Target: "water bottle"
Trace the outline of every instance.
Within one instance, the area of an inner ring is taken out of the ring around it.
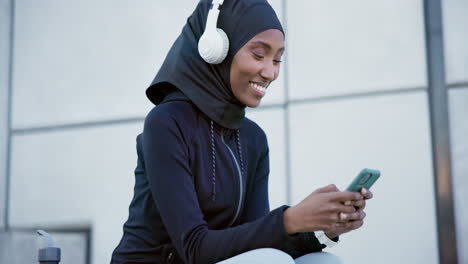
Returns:
[[[61,256],[61,252],[60,248],[54,246],[54,241],[51,235],[46,232],[43,230],[37,230],[37,233],[45,238],[47,242],[47,247],[39,249],[38,255],[38,259],[39,263],[44,264],[57,264],[60,262]]]

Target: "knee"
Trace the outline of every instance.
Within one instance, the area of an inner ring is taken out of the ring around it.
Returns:
[[[264,263],[273,264],[295,264],[295,262],[291,256],[284,252],[276,249],[270,248],[261,248],[246,252],[223,261],[216,263],[219,264],[243,264],[247,263],[254,264],[260,264]]]
[[[322,254],[323,260],[325,264],[343,264],[342,260],[337,256],[333,254],[326,252],[321,252]]]
[[[288,254],[280,250],[271,248],[264,248],[260,249],[257,249],[264,259],[267,260],[265,263],[274,264],[295,264],[295,262],[293,258]]]
[[[343,264],[342,260],[337,256],[333,254],[326,252],[318,252],[314,253],[311,253],[303,256],[297,259],[296,258],[296,263],[299,264],[324,263],[322,264]]]

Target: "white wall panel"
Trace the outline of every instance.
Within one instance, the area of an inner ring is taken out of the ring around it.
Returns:
[[[116,118],[140,116],[147,112],[151,105],[143,93],[162,63],[170,47],[180,32],[187,18],[192,12],[198,1],[194,0],[160,1],[143,1],[130,5],[125,1],[95,1],[61,2],[47,0],[39,2],[24,0],[17,2],[16,15],[16,44],[14,110],[14,128],[20,128]],[[284,99],[284,82],[281,76],[270,88],[264,103],[282,103]],[[280,0],[270,1],[281,20],[282,16]]]
[[[179,33],[198,1],[194,0],[160,1],[147,0],[132,2],[122,0],[46,1],[18,0],[16,6],[14,84],[13,127],[18,128],[127,117],[144,116],[152,105],[146,98],[145,91],[165,58],[167,52]]]
[[[443,9],[443,22],[445,53],[447,83],[468,82],[468,5],[468,1],[464,0],[447,0],[442,1]]]
[[[287,200],[286,187],[286,155],[284,117],[284,110],[281,108],[274,108],[262,110],[261,108],[257,110],[249,110],[247,116],[258,124],[265,132],[267,136],[270,152],[270,165],[269,188],[269,193],[270,209],[274,209],[282,205],[286,204]]]
[[[9,89],[9,77],[10,55],[10,17],[11,19],[10,10],[10,0],[0,0],[0,230],[5,226],[5,213],[6,185],[7,169],[6,171],[7,163],[8,129],[8,119],[9,111],[8,113]]]
[[[313,97],[395,89],[422,87],[426,86],[426,74],[423,11],[422,1],[409,0],[379,1],[365,0],[357,3],[352,1],[322,0],[313,1],[305,0],[287,1],[289,69],[290,74],[289,87],[291,98],[298,99]]]
[[[285,99],[284,94],[285,96],[284,68],[286,65],[282,63],[279,76],[268,88],[267,92],[265,96],[262,100],[262,105],[284,103]],[[282,4],[282,0],[269,0],[268,2],[270,3],[284,27],[283,14]],[[286,37],[288,37],[287,34],[286,32]]]
[[[468,216],[468,208],[466,205],[466,201],[468,201],[468,87],[461,89],[453,89],[449,90],[450,116],[451,143],[452,159],[452,166],[453,170],[452,175],[453,178],[456,225],[459,260],[459,263],[468,263],[468,251],[466,250],[468,247],[468,226],[467,222]]]
[[[340,245],[330,250],[343,258],[346,263],[373,263],[377,262],[381,264],[400,263],[402,259],[407,263],[438,263],[438,256],[435,207],[427,99],[425,91],[405,94],[356,98],[330,101],[312,104],[292,105],[290,118],[291,122],[292,197],[294,202],[299,202],[317,188],[333,183],[344,190],[361,169],[366,167],[381,170],[382,176],[372,189],[375,197],[367,203],[365,225],[359,230],[342,236]]]
[[[262,105],[281,104],[285,102],[285,86],[284,75],[285,69],[284,71],[285,64],[282,64],[278,78],[273,82],[271,84],[268,88],[266,94],[263,98],[261,104]]]
[[[134,124],[61,131],[14,136],[13,141],[12,164],[12,177],[10,219],[11,226],[16,228],[41,226],[45,228],[52,227],[65,227],[74,228],[81,226],[92,226],[92,263],[109,263],[112,249],[116,247],[122,235],[122,226],[128,215],[128,208],[133,194],[134,174],[137,158],[135,137],[141,132],[143,124]]]
[[[283,0],[267,0],[270,4],[272,6],[281,22],[282,23],[284,23],[283,17],[283,13],[282,4]]]

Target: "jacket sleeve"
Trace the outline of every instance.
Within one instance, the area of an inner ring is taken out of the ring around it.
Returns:
[[[209,230],[199,205],[189,165],[187,139],[181,134],[182,129],[176,121],[169,113],[161,111],[151,111],[145,121],[143,136],[143,151],[145,159],[146,171],[152,194],[159,212],[173,244],[185,263],[214,263],[253,249],[266,247],[281,249],[288,237],[283,224],[283,212],[286,207],[281,207],[258,218],[253,221],[237,226],[221,230]]]
[[[248,190],[246,198],[246,202],[244,212],[241,218],[241,224],[252,222],[266,215],[270,212],[269,205],[268,191],[269,167],[269,154],[268,143],[265,143],[266,148],[257,166],[256,171]],[[287,235],[280,249],[286,252],[294,258],[313,252],[321,251],[325,246],[320,243],[315,236],[314,232],[304,232],[292,235]],[[287,206],[282,206],[283,211],[289,207]],[[264,140],[266,142],[266,136]]]

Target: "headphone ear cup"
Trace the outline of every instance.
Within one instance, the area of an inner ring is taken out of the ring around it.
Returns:
[[[217,31],[221,39],[221,45],[218,46],[219,50],[219,59],[216,61],[220,61],[215,64],[217,64],[221,63],[226,57],[228,53],[229,49],[229,40],[227,35],[222,29],[218,28],[217,27]]]
[[[213,32],[205,32],[201,37],[198,44],[198,48],[200,56],[208,63],[213,64],[219,64],[224,60],[227,55],[229,48],[229,41],[227,36],[225,32],[221,29],[217,28],[217,31]]]

